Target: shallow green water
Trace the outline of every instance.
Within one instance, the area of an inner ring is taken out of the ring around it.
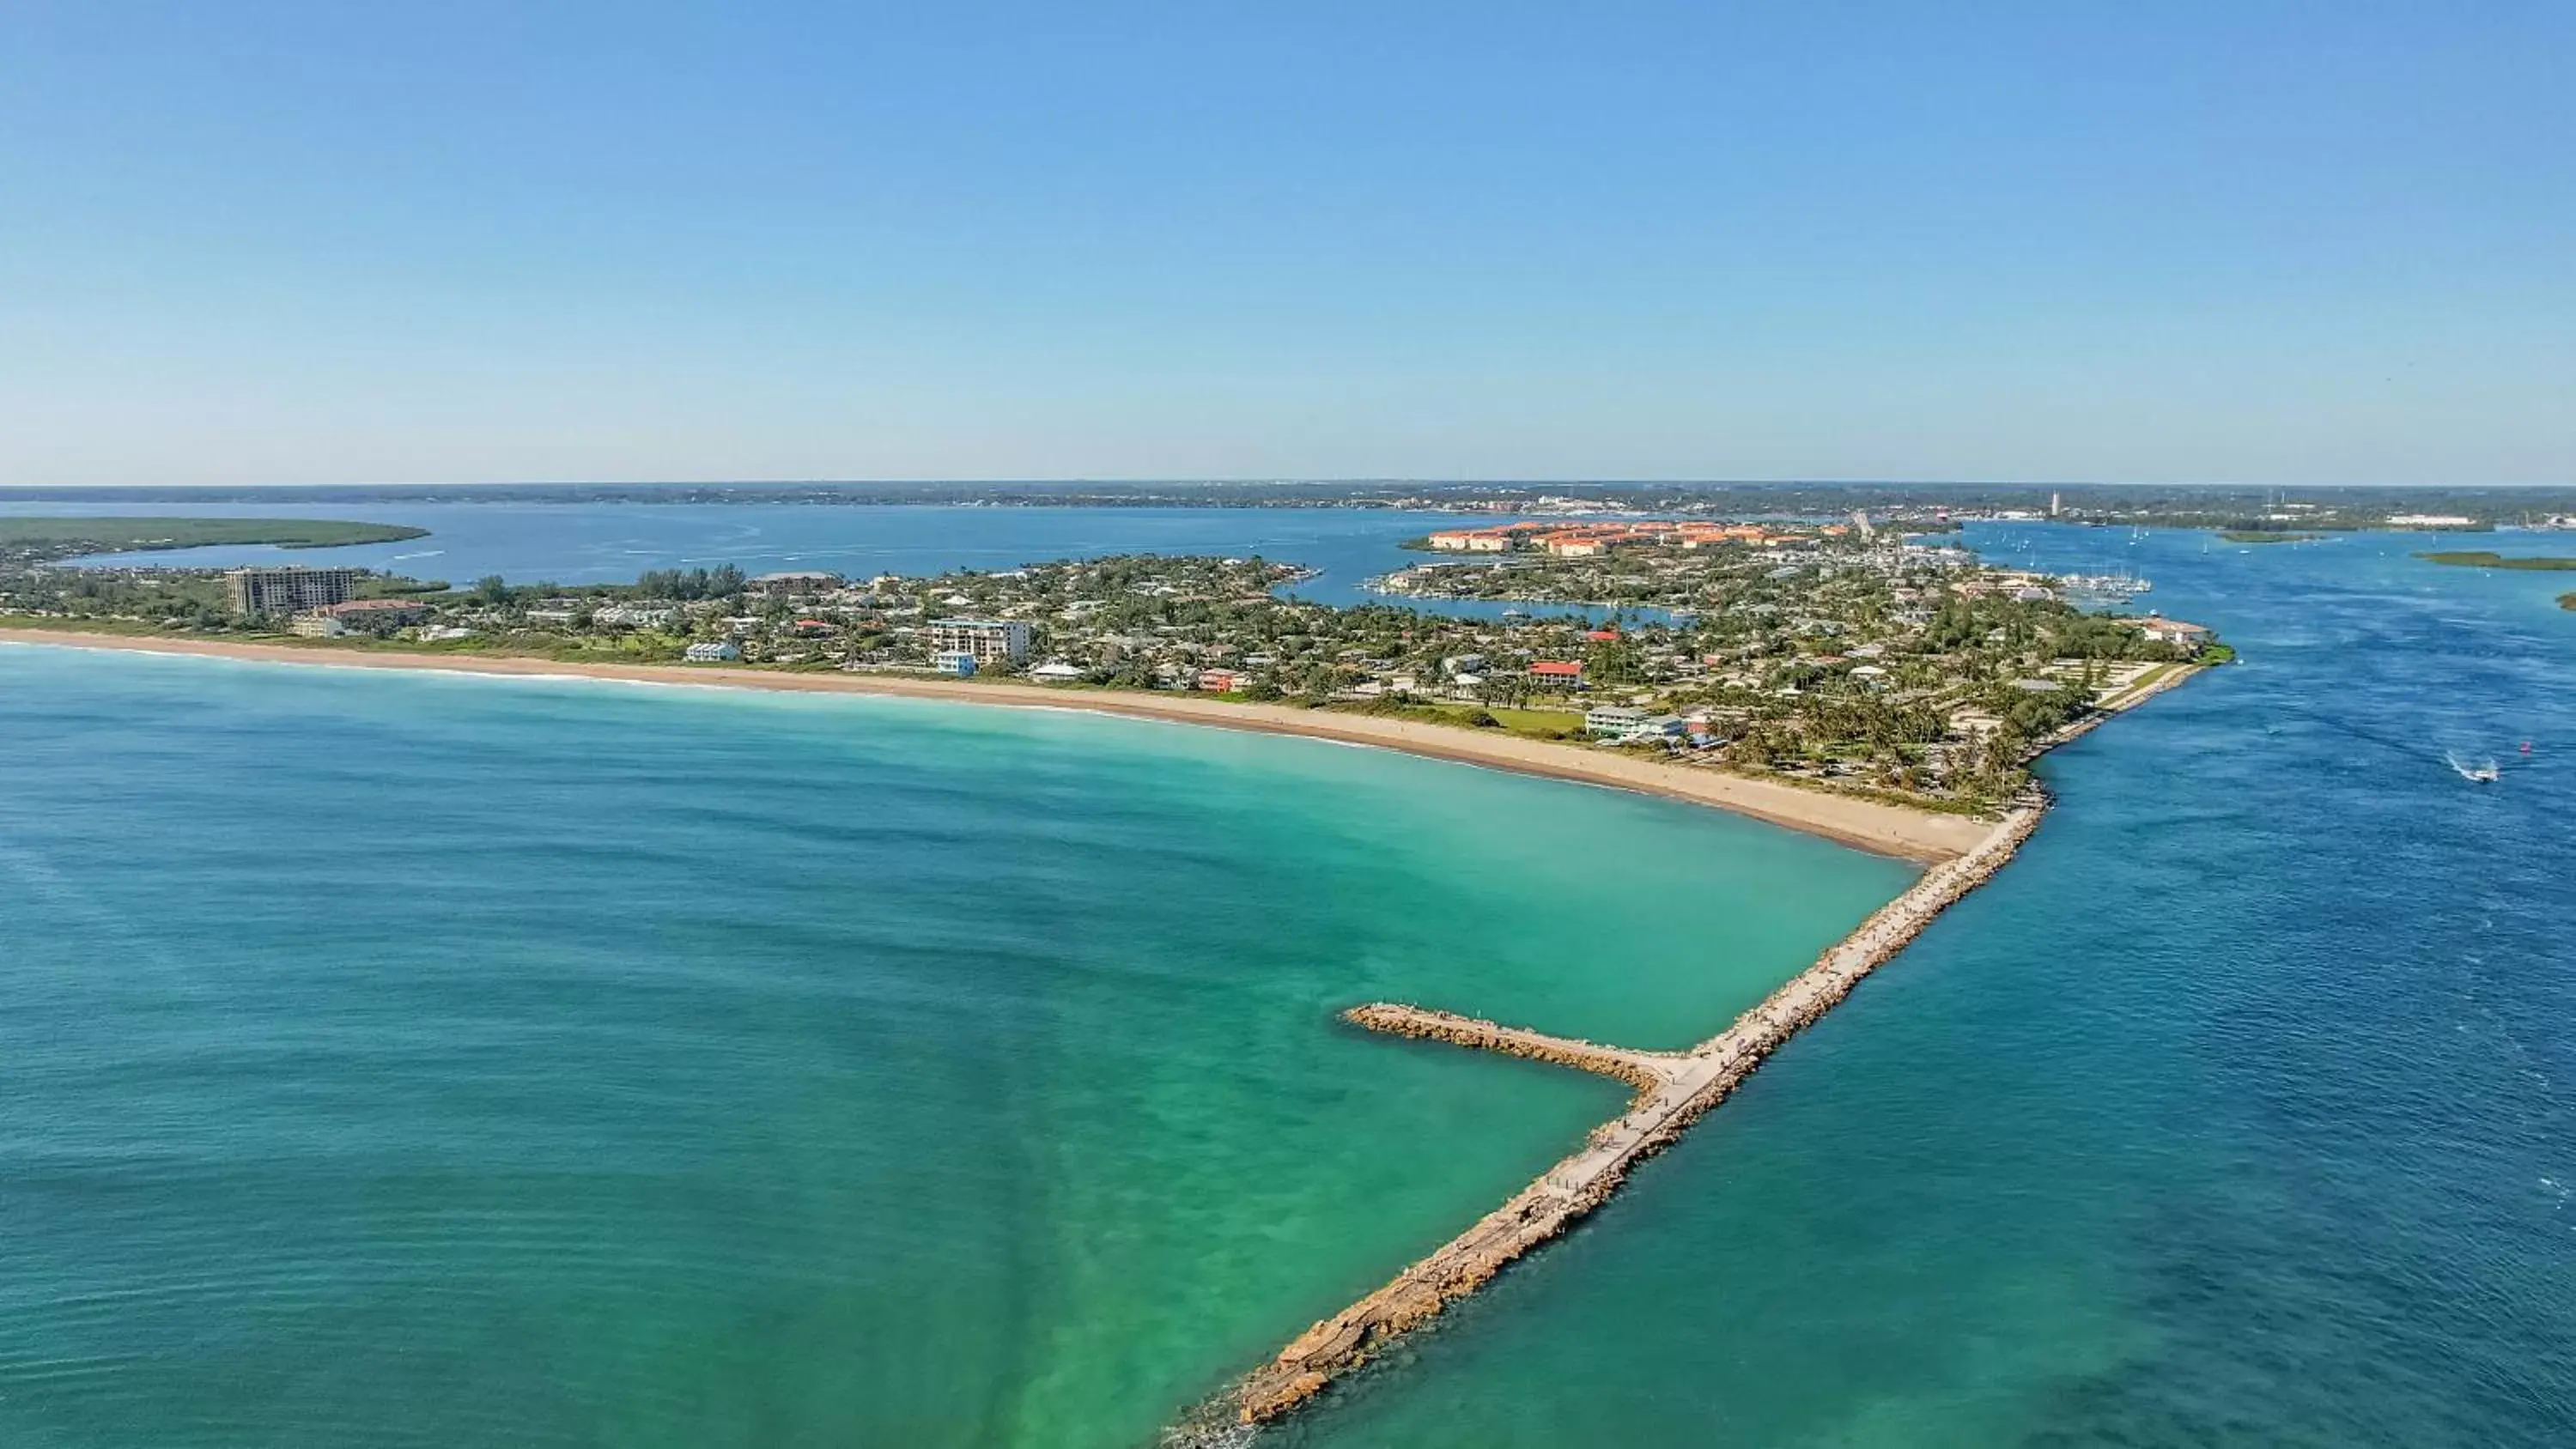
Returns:
[[[1125,1445],[1492,1206],[1617,1108],[1623,1088],[1574,1073],[1350,1032],[1331,1013],[1364,998],[1406,998],[1638,1045],[1680,1045],[1712,1031],[1904,884],[1907,867],[1674,803],[1320,744],[1058,714],[583,684],[420,677],[0,647],[0,1440],[32,1444]]]

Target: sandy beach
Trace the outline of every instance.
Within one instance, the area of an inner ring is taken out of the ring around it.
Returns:
[[[1947,861],[1972,849],[1992,829],[1991,822],[1837,796],[1785,784],[1648,761],[1604,751],[1406,720],[1169,694],[868,674],[798,674],[737,667],[563,662],[522,657],[436,654],[25,629],[0,629],[0,642],[213,657],[319,666],[688,684],[795,692],[888,695],[991,705],[1068,709],[1329,740],[1646,793],[1726,810],[1869,850],[1925,863]]]

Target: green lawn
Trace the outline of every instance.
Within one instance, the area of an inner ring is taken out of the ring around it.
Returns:
[[[1480,713],[1490,715],[1506,733],[1534,739],[1557,739],[1581,736],[1584,716],[1576,711],[1490,707],[1450,702],[1418,702],[1403,704],[1381,701],[1364,704],[1335,705],[1338,710],[1484,728],[1493,726],[1470,726],[1470,721]]]

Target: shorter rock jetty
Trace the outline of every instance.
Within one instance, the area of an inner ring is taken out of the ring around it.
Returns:
[[[1641,1051],[1554,1036],[1451,1013],[1395,1003],[1374,1003],[1346,1010],[1343,1019],[1364,1028],[1393,1035],[1430,1040],[1528,1058],[1612,1077],[1650,1094],[1667,1087],[1692,1059],[1686,1053]]]
[[[1638,1052],[1413,1006],[1379,1002],[1347,1011],[1345,1019],[1369,1029],[1521,1056],[1613,1076],[1640,1093],[1623,1115],[1593,1130],[1582,1147],[1462,1233],[1348,1308],[1314,1325],[1229,1391],[1189,1416],[1166,1440],[1174,1444],[1218,1443],[1288,1413],[1529,1251],[1566,1231],[1615,1192],[1635,1164],[1661,1150],[1744,1080],[1770,1053],[1845,997],[1860,979],[1895,955],[1937,916],[2003,866],[2037,826],[2048,802],[2037,793],[2013,808],[1972,849],[1939,865],[1727,1029],[1685,1053]]]

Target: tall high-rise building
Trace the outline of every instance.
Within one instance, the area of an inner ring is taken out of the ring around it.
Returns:
[[[254,616],[287,615],[347,602],[355,596],[359,571],[352,568],[238,568],[224,575],[230,606],[237,613]]]

